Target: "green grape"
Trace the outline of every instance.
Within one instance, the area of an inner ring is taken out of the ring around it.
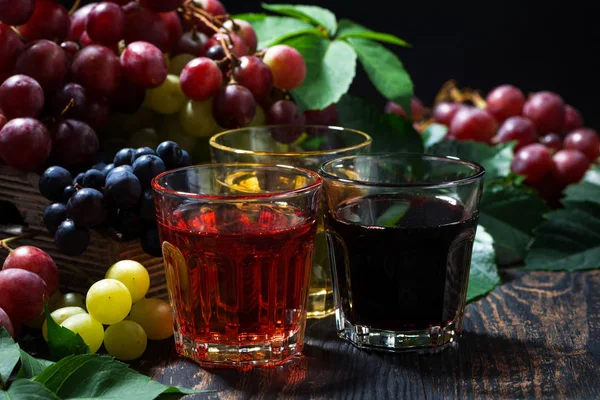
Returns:
[[[127,287],[131,295],[132,302],[135,303],[144,297],[148,291],[150,286],[150,277],[148,272],[144,266],[138,262],[131,260],[123,260],[116,263],[109,268],[106,273],[105,278],[118,280]]]
[[[136,131],[131,135],[128,141],[128,146],[132,148],[148,147],[155,148],[161,143],[158,136],[156,129],[152,128],[144,128]]]
[[[53,311],[50,315],[55,322],[60,326],[64,321],[72,316],[80,314],[87,314],[83,308],[76,306],[70,306],[64,307]],[[47,322],[44,320],[42,327],[42,333],[43,337],[46,341],[48,340],[47,335]]]
[[[264,126],[266,123],[266,117],[263,108],[258,105],[256,107],[256,111],[255,115],[253,119],[248,126],[253,127],[260,126]]]
[[[145,352],[147,345],[147,336],[143,328],[136,322],[129,320],[125,320],[110,326],[106,330],[104,338],[104,345],[108,353],[112,356],[123,361],[130,361],[138,358]]]
[[[196,58],[196,57],[190,54],[184,54],[180,54],[176,56],[171,59],[168,68],[168,73],[173,74],[179,76],[184,67],[192,60]]]
[[[149,340],[160,340],[168,338],[173,335],[173,317],[171,308],[168,302],[155,298],[145,298],[133,305],[130,315],[128,319],[136,322],[141,325]]]
[[[176,113],[185,105],[187,98],[181,88],[179,77],[175,75],[169,74],[163,83],[159,87],[148,90],[146,98],[147,107],[161,114],[168,115]]]
[[[49,303],[49,310],[51,313],[56,310],[67,307],[80,307],[86,310],[85,298],[82,294],[73,292],[62,295],[52,301],[52,298]]]
[[[182,149],[189,151],[193,150],[199,138],[189,135],[183,131],[179,119],[179,115],[164,116],[159,132],[159,139],[162,141],[170,140],[179,144]]]
[[[212,98],[204,101],[189,101],[181,110],[179,115],[181,126],[187,134],[198,137],[203,137],[210,136],[216,128],[217,124],[212,114],[213,103]]]
[[[132,300],[131,295],[127,287],[119,281],[114,279],[103,279],[92,285],[88,291],[86,299],[87,310],[92,317],[103,324],[110,325],[122,321],[129,314],[132,304]]]
[[[88,345],[92,354],[97,352],[101,345],[104,339],[104,329],[101,323],[88,314],[77,314],[68,318],[60,325],[80,335],[85,343]]]

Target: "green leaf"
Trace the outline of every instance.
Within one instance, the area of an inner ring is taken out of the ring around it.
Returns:
[[[566,198],[562,201],[567,205],[574,202],[588,202],[600,204],[600,167],[595,167],[594,169],[590,169],[586,174],[583,180],[579,183],[575,185],[571,185],[566,188],[565,192]]]
[[[32,378],[38,375],[46,368],[54,364],[53,362],[46,360],[42,359],[38,359],[30,355],[24,351],[20,349],[20,354],[21,366],[16,378]]]
[[[354,78],[356,70],[356,55],[352,48],[346,43],[341,41],[330,41],[321,37],[306,35],[285,40],[285,44],[296,48],[303,56],[307,66],[307,74],[302,86],[291,92],[301,112],[308,109],[316,109],[321,110],[334,103],[338,102],[342,95],[347,93]]]
[[[7,382],[19,359],[19,345],[13,340],[6,328],[0,327],[0,386],[5,388]]]
[[[361,98],[345,95],[336,106],[341,124],[343,126],[359,130],[368,134],[373,138],[373,143],[371,147],[371,152],[423,152],[423,145],[420,135],[413,127],[411,121],[394,114],[384,114],[375,107]]]
[[[467,302],[471,301],[486,294],[502,283],[497,270],[495,250],[493,246],[494,242],[491,236],[487,233],[483,227],[479,226],[474,240],[470,272],[469,283],[467,293]]]
[[[448,131],[448,127],[444,125],[434,123],[427,127],[421,136],[425,147],[427,149],[438,143],[444,139]]]
[[[202,393],[198,391],[175,387],[168,387],[128,368],[126,364],[116,361],[112,357],[90,354],[86,355],[69,356],[47,368],[33,380],[39,382],[62,399],[92,399],[96,398],[111,399],[144,400],[153,399],[163,393],[182,394],[180,395]]]
[[[263,3],[262,7],[267,10],[277,13],[309,21],[318,26],[325,28],[328,32],[329,36],[333,36],[336,32],[337,28],[337,21],[335,16],[331,11],[317,6],[307,5],[277,4],[267,4]]]
[[[355,37],[389,43],[406,47],[412,47],[406,41],[394,35],[390,34],[372,31],[363,26],[346,19],[342,19],[339,23],[336,39],[344,39],[352,37]]]
[[[381,226],[392,227],[396,227],[398,223],[406,214],[410,207],[410,202],[404,203],[397,203],[388,208],[384,213],[377,218],[376,225]]]
[[[90,352],[89,346],[84,342],[80,335],[58,325],[51,316],[45,303],[44,309],[47,326],[48,343],[51,355],[55,360],[59,360],[65,357],[72,355],[89,354]]]
[[[41,384],[27,379],[16,379],[11,385],[7,392],[0,391],[0,395],[0,399],[13,400],[59,400],[61,399]]]
[[[288,39],[298,36],[309,34],[314,35],[321,35],[321,32],[311,24],[298,19],[289,17],[269,16],[262,14],[244,14],[234,17],[248,21],[252,26],[256,33],[259,40],[258,47],[260,49],[272,46],[283,42]]]
[[[409,114],[411,109],[410,105],[413,95],[413,84],[409,75],[401,62],[396,55],[375,41],[354,37],[345,38],[355,50],[360,61],[371,81],[380,93],[386,98],[398,104]]]

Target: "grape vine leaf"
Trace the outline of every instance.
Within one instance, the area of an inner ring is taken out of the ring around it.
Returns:
[[[273,4],[269,4],[263,3],[262,6],[266,10],[300,19],[309,21],[315,25],[320,26],[327,30],[329,36],[333,37],[335,35],[337,28],[337,21],[335,16],[331,11],[324,8],[312,5]]]
[[[525,268],[533,270],[557,270],[574,271],[600,268],[600,167],[596,166],[593,170],[588,171],[582,182],[570,186],[565,192],[566,196],[562,201],[564,208],[546,214],[546,220],[535,231],[536,235],[525,258]]]
[[[372,31],[363,26],[346,19],[339,20],[339,22],[336,39],[344,39],[354,37],[373,40],[397,45],[407,47],[411,47],[411,45],[404,40],[394,35],[386,33]]]
[[[297,49],[304,57],[307,67],[307,73],[303,84],[291,92],[300,112],[309,109],[323,109],[332,104],[338,102],[342,95],[347,93],[354,78],[356,69],[356,53],[348,44],[342,41],[330,41],[324,38],[311,35],[305,35],[287,40],[283,43]]]
[[[471,301],[485,295],[502,283],[501,279],[498,272],[494,247],[494,242],[492,237],[482,226],[478,226],[473,246],[473,250],[472,254],[469,281],[467,292],[467,302]]]
[[[13,400],[21,399],[32,400],[62,400],[41,384],[27,379],[16,379],[11,385],[7,392],[0,391],[0,399]]]
[[[20,356],[21,366],[16,378],[25,378],[27,379],[32,378],[38,375],[46,368],[54,364],[53,362],[47,360],[35,358],[24,351],[20,349]]]
[[[55,360],[59,360],[70,355],[89,354],[90,352],[89,346],[84,342],[80,335],[58,325],[50,315],[46,304],[44,304],[44,310],[47,326],[48,342],[50,353]]]
[[[88,399],[101,398],[137,400],[153,399],[162,394],[182,395],[203,393],[199,391],[176,387],[168,387],[132,370],[125,364],[115,360],[111,357],[91,354],[67,357],[52,365],[32,380],[43,385],[61,399]]]
[[[373,138],[373,143],[371,147],[371,152],[414,152],[418,153],[423,152],[423,145],[420,135],[414,128],[411,121],[394,114],[384,114],[371,104],[360,98],[349,95],[344,95],[336,106],[341,124],[343,126],[359,130],[368,134]]]
[[[265,14],[239,14],[233,18],[245,20],[251,24],[256,33],[259,40],[257,48],[261,49],[275,45],[297,36],[308,35],[319,35],[322,33],[310,23],[291,17],[269,16]]]
[[[349,37],[345,39],[354,48],[359,59],[369,78],[376,88],[385,98],[399,104],[409,115],[411,108],[411,102],[413,95],[413,83],[408,73],[404,68],[402,63],[395,54],[378,43],[371,40],[355,37]]]
[[[18,344],[14,342],[8,331],[4,328],[0,326],[0,387],[5,387],[11,374],[19,360],[20,353]]]
[[[423,132],[421,136],[423,140],[424,146],[427,149],[431,148],[434,145],[442,141],[446,136],[448,132],[448,127],[444,125],[435,123],[428,126]]]

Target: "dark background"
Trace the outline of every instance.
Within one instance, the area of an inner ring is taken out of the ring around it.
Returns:
[[[600,87],[600,2],[593,0],[558,1],[506,0],[499,2],[467,0],[460,1],[322,0],[273,1],[269,3],[300,3],[317,5],[331,9],[339,19],[347,18],[378,31],[393,33],[413,44],[413,48],[389,47],[396,52],[413,78],[416,94],[426,105],[430,105],[440,86],[449,79],[455,79],[461,87],[467,86],[478,89],[485,93],[497,85],[511,82],[526,92],[549,90],[557,92],[569,103],[580,109],[588,126],[600,129],[599,95]],[[384,101],[362,72],[358,74],[351,91],[383,107]],[[260,1],[222,0],[229,13],[260,12]]]

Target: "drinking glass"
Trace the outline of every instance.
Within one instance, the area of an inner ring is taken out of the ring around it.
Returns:
[[[176,348],[179,354],[193,359],[203,365],[243,367],[280,364],[300,352],[303,346],[307,307],[308,284],[315,239],[322,181],[318,174],[312,171],[287,166],[244,164],[208,164],[165,172],[154,179],[153,186],[170,302],[174,312]],[[241,193],[230,186],[238,181],[253,181],[252,190]]]
[[[366,134],[355,130],[329,126],[269,126],[238,129],[220,133],[210,138],[211,155],[213,162],[243,162],[291,165],[317,171],[324,162],[339,157],[367,153],[373,140]],[[317,318],[329,315],[334,312],[332,283],[326,242],[322,220],[319,220],[310,284],[308,318]],[[238,190],[252,189],[253,181],[240,182]],[[295,138],[292,143],[287,143],[291,138]]]
[[[389,154],[385,155],[353,156],[332,160],[321,167],[320,173],[324,179],[325,225],[332,266],[336,320],[338,335],[360,348],[390,351],[417,350],[425,353],[441,350],[457,340],[461,334],[473,243],[477,226],[484,168],[477,164],[451,157],[436,157],[419,154]]]

